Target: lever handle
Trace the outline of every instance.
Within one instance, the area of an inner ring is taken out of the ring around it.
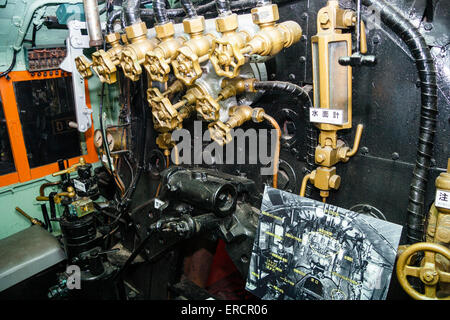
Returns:
[[[80,166],[82,166],[86,164],[86,162],[84,158],[82,157],[81,156],[79,162],[74,164],[70,167],[64,170],[59,171],[52,174],[53,177],[73,172]]]
[[[367,52],[367,42],[365,25],[363,21],[361,19],[360,28],[360,53],[362,54],[366,54]]]

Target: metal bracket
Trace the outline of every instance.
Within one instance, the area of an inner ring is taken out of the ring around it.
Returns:
[[[83,48],[89,48],[89,35],[83,35],[81,30],[86,30],[87,28],[86,22],[82,22],[77,20],[72,20],[67,23],[69,31],[69,36],[66,40],[67,49],[67,53],[66,57],[60,65],[61,69],[72,74],[73,89],[74,95],[77,126],[78,131],[85,132],[92,126],[92,121],[91,116],[92,110],[87,107],[85,94],[84,79],[79,73],[75,64],[75,57],[83,55]]]

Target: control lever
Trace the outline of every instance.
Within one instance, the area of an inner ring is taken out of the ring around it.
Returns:
[[[349,56],[340,57],[338,61],[340,65],[347,66],[373,66],[376,62],[376,57],[373,55],[366,55],[367,51],[367,43],[365,25],[361,18],[361,0],[357,0],[357,22],[356,35],[357,39],[356,44],[356,52]]]

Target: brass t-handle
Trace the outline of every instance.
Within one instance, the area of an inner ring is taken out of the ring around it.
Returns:
[[[79,162],[74,164],[70,167],[66,169],[53,173],[52,176],[57,176],[73,172],[79,167],[85,165],[86,165],[86,161],[85,161],[84,157],[80,157]]]

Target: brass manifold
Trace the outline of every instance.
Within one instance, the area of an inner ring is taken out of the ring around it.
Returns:
[[[240,67],[246,62],[245,55],[273,56],[277,54],[284,48],[290,47],[294,43],[298,42],[302,35],[302,29],[295,21],[287,21],[279,24],[275,24],[279,19],[278,5],[274,4],[254,8],[251,10],[253,22],[261,28],[256,35],[250,40],[248,34],[244,31],[236,32],[237,26],[237,15],[231,15],[224,17],[220,17],[216,19],[216,25],[217,31],[222,32],[223,36],[219,39],[213,40],[212,49],[210,55],[210,60],[213,65],[216,72],[219,76],[224,76],[230,78],[238,77]]]
[[[208,60],[209,58],[209,53],[212,43],[215,38],[215,36],[211,34],[203,34],[205,27],[205,23],[203,15],[183,20],[183,25],[185,33],[189,34],[190,40],[186,41],[177,51],[174,59],[171,61],[174,73],[177,79],[181,80],[186,85],[191,85],[202,75],[202,71],[200,64]]]
[[[358,124],[356,132],[354,142],[352,149],[345,145],[345,143],[337,138],[337,131],[321,131],[319,137],[319,144],[316,148],[315,153],[315,161],[319,166],[310,173],[305,175],[302,181],[300,192],[301,197],[305,195],[307,182],[311,182],[314,186],[320,190],[320,195],[325,200],[329,195],[329,191],[332,189],[337,190],[340,186],[341,179],[339,175],[336,174],[336,168],[334,165],[340,162],[347,162],[349,158],[355,155],[359,147],[363,129],[363,124]]]
[[[168,76],[170,72],[170,64],[177,52],[178,48],[180,48],[186,40],[184,37],[174,37],[175,31],[172,21],[167,23],[158,25],[155,26],[156,35],[160,42],[155,48],[146,52],[144,66],[150,77],[153,81],[165,82],[168,80]]]
[[[146,53],[152,51],[159,43],[159,38],[147,38],[147,29],[144,22],[134,24],[125,28],[125,32],[128,40],[130,43],[123,49],[121,57],[121,67],[126,77],[133,81],[139,80],[142,70],[141,66],[144,62],[146,57]]]

